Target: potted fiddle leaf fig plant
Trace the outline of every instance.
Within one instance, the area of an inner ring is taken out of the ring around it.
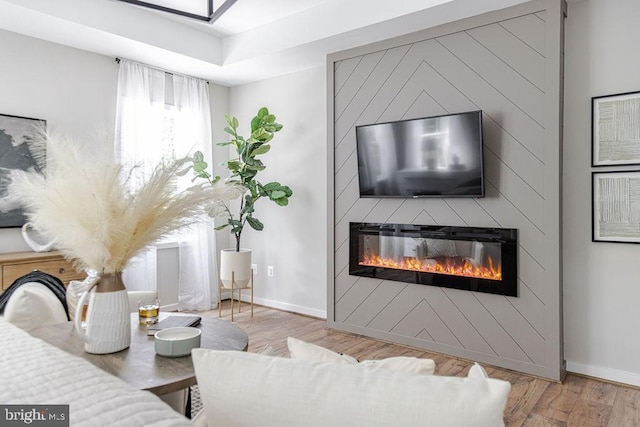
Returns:
[[[239,207],[236,212],[227,201],[219,200],[214,202],[210,211],[210,217],[223,218],[225,222],[214,229],[219,230],[229,227],[231,233],[235,238],[235,248],[221,250],[221,259],[220,278],[225,288],[246,288],[251,276],[251,249],[241,248],[241,236],[246,224],[258,232],[264,229],[263,223],[254,215],[256,202],[261,199],[268,199],[280,206],[287,206],[292,193],[290,188],[275,181],[263,184],[257,180],[258,173],[267,168],[258,157],[269,152],[274,135],[284,127],[276,121],[276,117],[263,106],[251,121],[251,134],[247,139],[238,134],[239,121],[236,117],[225,116],[227,126],[223,129],[232,138],[227,142],[218,143],[217,146],[231,146],[236,154],[230,159],[219,164],[228,168],[229,174],[226,183],[233,185],[238,189]],[[204,179],[214,186],[221,177],[214,176],[207,171],[208,166],[201,152],[196,152],[193,157],[193,169],[196,179]]]

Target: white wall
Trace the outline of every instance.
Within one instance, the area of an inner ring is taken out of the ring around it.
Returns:
[[[287,207],[280,207],[267,200],[257,201],[255,215],[266,226],[260,233],[246,226],[242,236],[242,246],[253,249],[253,263],[258,264],[258,274],[255,278],[255,301],[265,305],[320,317],[326,317],[326,272],[327,188],[326,107],[325,94],[326,80],[324,66],[276,78],[231,88],[230,112],[240,120],[240,135],[247,137],[250,132],[250,121],[261,106],[267,106],[284,128],[274,138],[271,151],[261,157],[267,168],[258,175],[259,182],[278,181],[293,188],[293,195]],[[267,265],[274,266],[274,278],[267,278]]]
[[[0,67],[0,114],[6,114],[45,119],[51,129],[58,129],[76,138],[92,138],[96,132],[106,131],[112,133],[114,128],[117,87],[118,65],[113,58],[84,51],[0,30],[0,57],[6,58]],[[176,287],[178,273],[177,250],[168,247],[158,252],[159,262],[158,285],[163,305],[177,304],[178,294]],[[212,127],[221,131],[214,131],[214,141],[222,141],[225,137],[222,131],[225,115],[229,106],[229,88],[210,84]],[[19,229],[0,229],[0,253],[30,250],[22,239]],[[217,236],[224,248],[228,243],[228,234],[220,231]],[[227,152],[216,146],[214,154],[219,158]]]
[[[613,243],[591,242],[591,172],[608,168],[591,168],[591,97],[640,90],[640,58],[637,47],[640,36],[640,3],[636,0],[588,0],[569,4],[566,22],[565,73],[564,182],[564,299],[565,353],[568,371],[580,373],[640,386],[640,340],[637,335],[640,322],[640,277],[637,266],[640,260],[640,245]]]
[[[3,59],[0,68],[0,113],[5,114],[37,118],[47,120],[48,127],[62,130],[80,138],[91,137],[94,133],[105,129],[113,133],[114,127],[116,92],[118,65],[113,58],[86,52],[0,30],[0,55]],[[23,241],[18,229],[0,229],[0,253],[7,252],[29,250]]]

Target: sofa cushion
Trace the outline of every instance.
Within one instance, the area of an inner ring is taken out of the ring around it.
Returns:
[[[30,282],[22,285],[14,291],[7,302],[4,311],[4,319],[26,331],[41,327],[66,322],[68,321],[66,312],[58,297],[44,285],[36,282]]]
[[[400,356],[376,360],[364,360],[359,364],[368,368],[381,369],[390,369],[420,375],[433,375],[435,371],[435,363],[432,359]]]
[[[68,308],[68,313],[71,321],[75,320],[75,314],[78,302],[82,294],[88,289],[89,285],[86,281],[74,281],[69,282],[67,289],[66,296],[66,300]]]
[[[233,426],[237,427],[262,425],[277,426],[293,426],[304,425],[308,427],[361,425],[365,426],[425,426],[458,427],[462,426],[487,427],[503,426],[503,414],[511,384],[502,380],[471,378],[415,375],[403,372],[381,369],[363,369],[359,366],[274,357],[242,352],[193,349],[192,356],[208,425]]]
[[[341,354],[323,347],[302,341],[292,337],[288,337],[287,342],[288,349],[290,353],[290,358],[303,360],[327,362],[342,364],[357,364],[358,360],[348,355]]]
[[[66,299],[70,320],[74,320],[78,302],[84,292],[86,292],[89,288],[99,277],[95,271],[91,270],[86,270],[87,276],[83,281],[70,281],[66,293]],[[85,303],[87,306],[89,302],[88,298]]]
[[[488,374],[487,373],[483,367],[477,363],[474,363],[471,367],[468,373],[467,377],[470,378],[489,378]]]
[[[312,361],[318,361],[345,364],[358,364],[357,359],[347,355],[338,353],[320,346],[297,339],[292,337],[288,337],[287,343],[291,358]],[[391,357],[386,359],[374,360],[366,360],[359,363],[360,366],[377,369],[389,369],[403,371],[410,373],[426,375],[432,375],[435,370],[435,362],[427,358],[403,357]]]

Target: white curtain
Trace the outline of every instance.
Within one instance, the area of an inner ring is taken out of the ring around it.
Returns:
[[[132,179],[132,185],[137,185],[164,156],[172,155],[179,158],[200,149],[210,161],[211,145],[211,126],[207,83],[203,80],[173,74],[121,59],[118,83],[118,97],[116,115],[115,149],[117,159],[124,165],[136,165]],[[205,223],[197,227],[172,236],[178,244],[179,260],[179,279],[177,284],[180,310],[208,310],[212,308],[212,289],[216,276],[214,255],[215,251],[212,224]],[[124,279],[128,289],[133,290],[157,289],[157,250],[153,247],[134,259],[124,273]],[[176,186],[181,190],[192,184],[188,173]]]
[[[179,258],[180,262],[179,283],[179,305],[181,310],[209,310],[212,306],[212,289],[217,277],[215,257],[215,238],[213,228],[213,221],[209,220],[192,229],[181,232],[179,240]],[[175,153],[192,153],[196,150],[202,151],[206,159],[212,164],[211,159],[212,145],[210,107],[208,92],[208,86],[205,81],[186,76],[173,75],[173,95],[175,108],[177,112],[175,119],[175,133],[179,136],[175,140]],[[185,188],[192,185],[190,173],[179,184],[179,188]]]
[[[136,166],[131,177],[131,185],[138,186],[160,158],[161,150],[150,150],[146,147],[158,146],[162,142],[163,116],[157,113],[165,108],[165,76],[164,72],[126,61],[121,61],[118,82],[118,91],[116,113],[115,148],[116,159],[127,167]],[[157,290],[157,257],[154,245],[146,252],[133,259],[124,273],[124,280],[129,290]]]

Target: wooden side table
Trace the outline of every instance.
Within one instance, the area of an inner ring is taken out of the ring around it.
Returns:
[[[72,280],[84,280],[87,274],[75,270],[70,262],[66,260],[60,252],[56,251],[48,252],[17,252],[0,254],[0,291],[4,291],[7,288],[18,278],[35,270],[41,271],[57,277],[66,285]]]

